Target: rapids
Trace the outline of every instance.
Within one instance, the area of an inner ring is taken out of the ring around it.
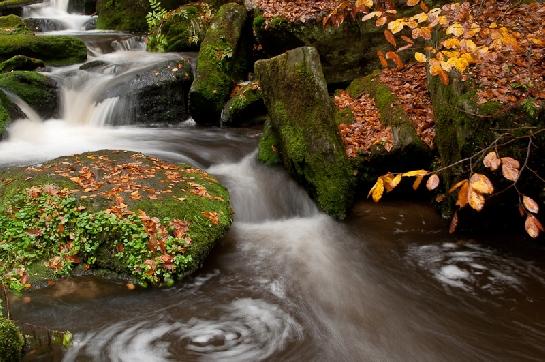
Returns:
[[[79,70],[79,66],[56,68],[49,73],[60,82],[62,90],[62,114],[60,119],[42,120],[27,106],[14,99],[28,118],[10,124],[7,138],[0,142],[0,167],[38,163],[62,155],[107,148],[140,151],[174,161],[191,162],[217,176],[230,190],[235,216],[234,226],[200,272],[168,289],[128,291],[123,284],[86,277],[64,280],[51,287],[26,293],[26,298],[11,296],[12,314],[18,322],[73,332],[74,344],[66,351],[55,347],[32,351],[26,357],[26,361],[314,361],[426,361],[543,360],[545,353],[545,255],[542,249],[506,236],[469,239],[447,235],[443,221],[428,206],[398,202],[374,205],[361,201],[347,221],[338,222],[319,212],[304,190],[281,169],[262,166],[255,160],[259,129],[197,129],[189,119],[172,128],[140,128],[130,122],[119,99],[101,97],[112,84],[138,69],[179,55],[146,53],[141,37],[109,32],[81,32],[84,16],[67,13],[67,0],[57,0],[28,7],[25,16],[54,18],[67,24],[67,32],[81,37],[89,47],[89,61],[106,61],[100,73]]]

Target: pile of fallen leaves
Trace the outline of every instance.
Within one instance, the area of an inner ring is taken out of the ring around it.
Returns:
[[[342,110],[347,108],[351,110],[355,121],[351,124],[340,124],[339,129],[345,148],[348,157],[355,157],[359,154],[369,152],[373,145],[381,145],[389,152],[393,147],[393,135],[390,127],[385,127],[380,120],[380,114],[372,97],[367,94],[363,94],[360,98],[356,99],[352,98],[347,92],[341,91],[335,97],[335,103],[338,108]]]
[[[252,0],[255,6],[262,11],[264,17],[267,21],[275,17],[280,17],[291,22],[306,22],[310,20],[318,19],[322,18],[336,9],[340,2],[336,0]]]
[[[418,135],[430,148],[434,146],[435,135],[434,120],[431,100],[426,83],[426,67],[422,64],[418,63],[407,66],[403,70],[393,69],[384,69],[380,75],[380,81],[388,87],[396,97],[398,104],[408,115]]]

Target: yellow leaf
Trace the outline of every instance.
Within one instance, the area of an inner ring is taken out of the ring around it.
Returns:
[[[394,175],[390,173],[381,177],[382,178],[387,192],[391,191],[398,186],[402,178],[400,174],[399,174],[395,176]]]
[[[531,198],[527,196],[523,196],[523,203],[526,209],[530,212],[536,214],[539,212],[539,205]]]
[[[468,52],[472,52],[476,51],[477,47],[473,40],[469,39],[462,39],[459,43],[461,49]]]
[[[407,6],[414,6],[419,4],[420,0],[407,0]]]
[[[414,171],[409,171],[405,173],[402,174],[403,177],[409,177],[420,176],[424,176],[428,174],[429,172],[425,170],[412,170]]]
[[[427,21],[428,19],[428,15],[425,13],[421,13],[414,15],[411,19],[417,22],[417,23],[421,23]]]
[[[501,165],[501,161],[496,152],[492,151],[487,154],[484,159],[483,162],[485,166],[486,167],[493,171],[496,171],[499,167]]]
[[[416,52],[414,56],[415,56],[416,61],[420,63],[425,63],[427,61],[427,57],[423,53],[417,52]]]
[[[427,189],[431,191],[435,189],[439,186],[440,182],[439,176],[436,174],[434,174],[430,176],[426,184]]]
[[[451,38],[444,40],[442,43],[443,46],[448,49],[455,49],[459,47],[460,45],[460,41],[458,38],[452,37]]]
[[[505,158],[501,158],[502,168],[502,173],[505,178],[511,181],[515,182],[518,180],[519,176],[519,165],[520,167],[519,161],[510,157],[503,157]]]
[[[481,211],[483,208],[485,203],[485,199],[483,195],[480,193],[476,191],[471,188],[469,188],[468,194],[469,204],[473,209],[477,211]]]
[[[379,202],[383,195],[385,189],[384,187],[384,183],[382,178],[379,178],[376,183],[372,188],[369,193],[368,197],[371,196],[374,201],[375,202]]]
[[[464,34],[464,29],[462,25],[460,23],[456,22],[457,23],[454,23],[447,28],[446,33],[448,35],[453,35],[457,37],[459,37]]]
[[[491,194],[494,190],[494,188],[490,180],[484,175],[477,173],[476,173],[471,176],[470,181],[470,186],[473,192],[474,191],[483,194]]]
[[[382,14],[382,12],[380,11],[374,11],[369,13],[364,16],[363,15],[362,21],[366,21],[376,17],[380,17]]]
[[[463,184],[468,182],[468,180],[463,180],[461,181],[460,181],[451,187],[448,192],[451,193],[455,191],[459,188],[463,186]]]
[[[418,189],[424,177],[425,176],[417,176],[413,184],[413,189],[416,190]]]
[[[460,207],[461,208],[465,207],[468,204],[469,200],[469,184],[467,180],[464,180],[462,184],[457,198],[456,205]]]
[[[394,34],[395,34],[401,31],[403,28],[405,24],[405,21],[402,19],[398,19],[393,21],[388,24],[388,29]]]
[[[543,227],[539,220],[534,216],[532,215],[528,215],[525,222],[525,229],[529,236],[533,238],[537,238],[539,236],[540,232],[544,231]]]
[[[378,19],[377,20],[375,25],[378,27],[381,27],[382,26],[386,23],[387,19],[386,17],[381,17]]]

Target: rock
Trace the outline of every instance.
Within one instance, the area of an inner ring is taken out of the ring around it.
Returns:
[[[200,45],[203,40],[209,25],[212,19],[212,12],[209,5],[202,3],[195,3],[186,5],[172,11],[166,19],[162,22],[158,28],[151,31],[148,40],[147,47],[149,51],[170,52],[193,51],[199,49]]]
[[[258,160],[266,165],[271,166],[279,165],[282,161],[279,154],[278,149],[280,143],[279,139],[273,131],[270,119],[267,119],[264,126],[262,135],[260,138],[258,148]]]
[[[93,17],[86,22],[84,23],[83,28],[86,31],[95,30],[97,27],[97,22],[98,18],[96,17],[97,16]]]
[[[304,23],[300,22],[293,23],[281,18],[274,18],[267,22],[258,13],[253,22],[253,26],[257,41],[261,45],[264,57],[269,57],[277,55],[291,49],[303,46],[315,47],[319,52],[325,77],[328,84],[346,83],[365,73],[377,68],[376,50],[385,46],[384,35],[380,30],[358,19],[352,20],[348,18],[338,27],[323,27],[321,19],[310,20]]]
[[[222,6],[215,16],[202,44],[198,57],[195,80],[190,91],[190,109],[192,117],[200,125],[219,125],[220,116],[234,83],[242,78],[247,70],[247,51],[243,36],[247,13],[244,6],[231,3]]]
[[[149,4],[147,0],[98,0],[96,6],[98,16],[97,23],[97,28],[102,29],[117,30],[131,32],[146,32],[148,28],[146,20],[146,15],[150,9]]]
[[[347,89],[347,93],[354,99],[360,98],[364,93],[372,97],[380,114],[380,120],[383,125],[392,129],[393,145],[391,151],[379,146],[374,147],[367,153],[361,154],[353,161],[358,171],[358,189],[367,190],[376,182],[377,177],[387,173],[399,170],[429,169],[434,153],[418,136],[410,119],[402,107],[398,106],[394,95],[388,87],[380,81],[380,71],[375,71],[369,75],[354,80]],[[351,110],[337,111],[337,123],[352,123],[353,117]]]
[[[292,50],[271,59],[256,62],[255,71],[263,92],[263,96],[271,122],[271,129],[278,141],[277,149],[284,166],[297,180],[303,184],[322,210],[338,218],[344,218],[351,203],[354,183],[353,171],[345,153],[334,119],[334,107],[328,93],[320,62],[319,54],[315,48],[305,47]]]
[[[203,171],[184,164],[173,164],[138,153],[123,151],[100,151],[60,158],[34,167],[5,169],[0,172],[0,242],[5,244],[5,238],[10,237],[10,248],[0,255],[0,276],[11,279],[10,287],[18,291],[25,288],[27,283],[34,287],[46,286],[49,279],[78,274],[92,274],[125,279],[143,286],[169,285],[198,269],[217,241],[229,229],[232,219],[228,191],[214,178]],[[26,268],[28,274],[23,283],[18,275],[12,272]],[[50,218],[47,224],[42,223],[45,211]],[[17,257],[29,249],[33,254],[26,253],[24,258]]]
[[[20,361],[22,357],[22,351],[24,344],[24,338],[19,330],[12,321],[8,320],[4,318],[0,315],[0,361],[13,362]]]
[[[0,2],[0,16],[4,16],[14,14],[12,15],[23,16],[23,7],[29,5],[43,2],[40,0],[5,0]]]
[[[54,80],[46,76],[36,72],[26,71],[12,71],[14,72],[0,74],[0,88],[8,91],[18,96],[27,103],[44,119],[53,118],[57,117],[59,113],[59,100],[57,84]]]
[[[178,61],[167,61],[136,72],[131,72],[120,78],[116,83],[111,85],[105,94],[105,98],[120,97],[120,101],[127,107],[120,107],[125,115],[121,119],[129,119],[135,123],[151,125],[177,124],[189,118],[188,106],[187,102],[189,91],[193,78],[191,66],[188,60],[182,58]]]
[[[36,36],[28,29],[23,21],[18,17],[11,15],[6,17],[0,17],[0,62],[5,61],[15,56],[20,55],[43,60],[47,65],[67,65],[84,62],[87,58],[87,49],[83,41],[77,38],[69,36]]]
[[[54,19],[38,18],[28,18],[23,20],[26,26],[34,32],[44,32],[64,30],[67,28],[63,23],[59,21]]]
[[[221,117],[221,122],[222,126],[233,127],[238,127],[258,123],[263,120],[267,112],[263,100],[261,90],[257,82],[246,82],[239,85],[234,93],[224,107]]]
[[[99,71],[99,72],[105,68],[106,67],[110,65],[111,64],[107,62],[102,60],[93,60],[95,61],[91,61],[84,64],[79,67],[80,70],[93,71]]]
[[[88,15],[92,15],[96,13],[97,7],[97,0],[70,0],[68,6],[68,12],[71,13],[78,13]]]
[[[1,63],[0,64],[0,73],[10,72],[16,70],[21,70],[32,71],[41,68],[45,67],[44,62],[38,59],[32,58],[27,57],[22,55],[17,55]]]

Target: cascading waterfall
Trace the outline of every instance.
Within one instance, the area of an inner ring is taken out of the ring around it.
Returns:
[[[25,7],[23,14],[24,18],[47,19],[50,21],[54,21],[62,24],[67,31],[79,31],[84,29],[86,23],[90,21],[93,17],[85,15],[68,13],[69,0],[51,0],[51,2],[39,3]]]
[[[11,102],[13,102],[23,113],[30,122],[35,123],[41,123],[42,119],[32,107],[18,96],[4,89],[0,88],[0,92],[3,92]]]
[[[68,13],[69,0],[51,0],[51,3],[54,8],[61,11]]]

